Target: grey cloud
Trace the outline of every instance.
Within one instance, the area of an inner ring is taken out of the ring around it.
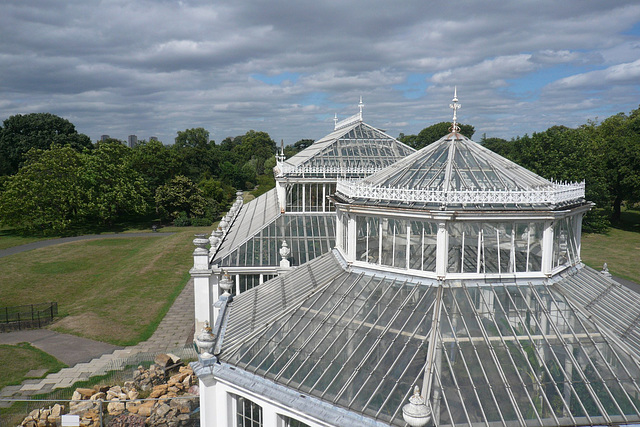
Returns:
[[[290,143],[302,138],[319,138],[331,130],[333,113],[344,116],[355,113],[359,95],[365,98],[365,117],[373,125],[387,128],[389,134],[414,133],[429,124],[451,118],[448,106],[454,85],[459,85],[463,121],[473,120],[478,131],[495,132],[503,138],[542,129],[557,118],[572,126],[597,113],[635,108],[639,90],[631,84],[637,77],[638,37],[625,33],[640,21],[640,6],[631,0],[610,4],[600,1],[450,2],[414,0],[393,4],[385,0],[359,1],[156,1],[108,1],[104,2],[27,0],[2,4],[0,16],[0,120],[17,113],[48,111],[68,118],[95,140],[103,132],[122,139],[131,133],[155,134],[166,142],[172,142],[176,131],[200,125],[210,130],[217,140],[252,129],[263,130]],[[512,79],[522,79],[559,64],[582,67],[587,71],[549,84],[527,100],[509,92]],[[422,92],[406,98],[401,87],[414,75],[425,76],[419,86]],[[285,73],[296,73],[289,82],[268,84],[252,77],[257,74],[276,76]],[[619,99],[619,87],[625,87],[627,94]],[[561,90],[563,101],[553,97]],[[562,101],[572,105],[556,108]]]

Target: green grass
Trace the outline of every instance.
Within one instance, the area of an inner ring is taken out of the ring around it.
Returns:
[[[54,323],[52,329],[118,345],[132,345],[149,338],[189,279],[188,269],[192,263],[193,235],[198,232],[210,232],[213,227],[163,228],[176,234],[144,237],[126,237],[73,242],[57,245],[0,258],[0,293],[3,305],[10,306],[53,301],[57,301],[62,319]]]
[[[0,345],[0,367],[0,389],[6,386],[19,384],[26,378],[31,378],[26,375],[29,371],[39,369],[46,369],[46,373],[36,378],[42,378],[50,373],[57,372],[61,369],[67,366],[52,356],[34,347],[27,343],[21,343],[16,345]]]
[[[32,242],[50,239],[45,237],[29,237],[18,234],[12,229],[0,229],[0,250],[6,249],[12,247],[30,243]]]
[[[583,234],[582,239],[582,249],[581,253],[583,262],[593,268],[599,270],[602,268],[604,262],[606,262],[611,273],[617,276],[640,283],[640,233],[635,231],[624,230],[616,228],[612,228],[605,234]]]

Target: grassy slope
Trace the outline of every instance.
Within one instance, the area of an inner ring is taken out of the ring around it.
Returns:
[[[605,262],[608,264],[609,269],[612,274],[640,283],[640,233],[636,232],[612,228],[605,234],[584,234],[582,238],[582,259],[584,263],[595,269],[600,270]]]
[[[187,281],[193,249],[192,241],[194,232],[210,232],[211,227],[178,229],[174,235],[94,240],[68,243],[18,254],[0,259],[0,293],[3,305],[15,305],[53,301],[58,301],[60,313],[66,317],[54,325],[54,329],[120,345],[132,345],[149,337]]]
[[[34,369],[47,369],[45,376],[49,373],[56,372],[67,366],[48,354],[34,347],[27,343],[22,343],[17,345],[0,345],[0,375],[0,389],[8,385],[20,384],[26,376],[28,372]]]

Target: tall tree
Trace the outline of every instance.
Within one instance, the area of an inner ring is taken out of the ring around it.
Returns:
[[[188,177],[193,181],[198,181],[203,175],[212,174],[218,167],[216,152],[215,142],[209,140],[209,132],[202,128],[194,128],[183,131],[179,131],[174,144],[171,148],[177,160],[181,165],[181,169],[179,173]]]
[[[636,109],[628,116],[622,113],[609,117],[598,126],[598,137],[594,148],[601,156],[604,167],[604,173],[613,210],[612,217],[613,222],[620,222],[622,205],[625,201],[633,203],[640,200],[640,109]]]
[[[139,172],[145,181],[149,190],[151,197],[155,194],[156,189],[173,177],[177,175],[180,170],[179,162],[175,151],[170,149],[159,141],[155,140],[148,141],[142,140],[138,144],[131,152],[130,161],[131,168]]]
[[[79,152],[85,148],[92,148],[92,143],[86,135],[78,133],[72,123],[65,119],[49,113],[33,113],[24,115],[14,115],[5,120],[0,130],[0,159],[0,175],[10,175],[16,173],[19,168],[24,161],[26,153],[32,148],[41,149],[47,149],[54,145],[68,145]]]
[[[212,201],[206,199],[203,192],[189,178],[178,175],[157,189],[155,197],[157,213],[164,219],[168,219],[172,220],[178,217],[181,213],[185,213],[188,218],[197,217],[202,218],[212,213],[215,208]]]
[[[209,144],[209,132],[200,126],[199,128],[186,129],[185,131],[178,131],[177,137],[175,139],[175,145],[181,147],[204,148],[208,148]]]
[[[110,225],[120,218],[128,216],[142,216],[149,210],[147,190],[144,180],[138,171],[130,167],[131,161],[131,149],[118,142],[112,141],[100,143],[87,159],[83,169],[83,177],[87,182],[87,189],[88,209],[93,218],[97,219],[101,224]]]
[[[67,146],[54,145],[50,150],[33,149],[27,154],[25,164],[18,172],[7,179],[4,192],[0,193],[0,222],[5,225],[35,232],[54,233],[64,233],[71,227],[83,221],[86,215],[86,200],[82,168],[84,155]]]

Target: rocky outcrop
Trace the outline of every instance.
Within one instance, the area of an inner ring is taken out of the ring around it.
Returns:
[[[49,408],[34,410],[21,422],[24,427],[61,427],[60,417],[65,413],[79,416],[81,427],[100,427],[102,413],[102,424],[109,427],[140,426],[180,427],[193,425],[190,413],[199,405],[197,379],[190,367],[182,365],[178,358],[172,355],[162,355],[149,369],[139,366],[134,372],[133,380],[127,381],[122,385],[110,386],[96,386],[92,388],[76,388],[66,411],[64,406],[58,405]]]

